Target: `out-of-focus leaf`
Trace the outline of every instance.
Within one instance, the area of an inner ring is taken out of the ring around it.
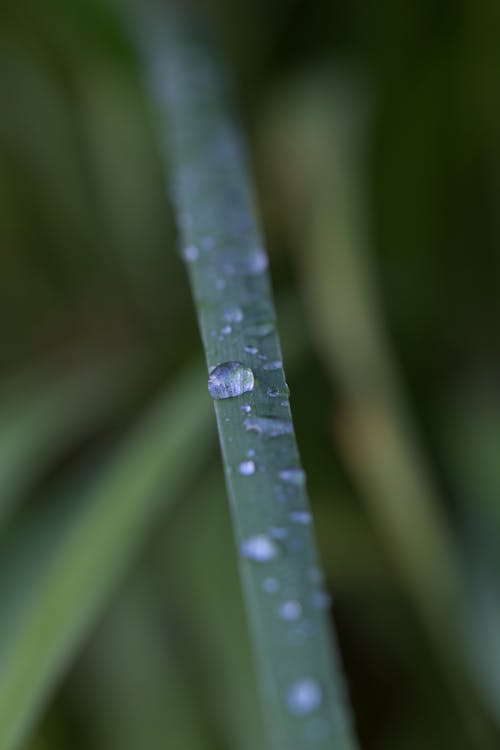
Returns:
[[[164,599],[165,589],[156,590],[149,566],[130,581],[86,650],[76,673],[78,711],[84,718],[86,744],[94,750],[132,750],[161,747],[167,742],[169,746],[186,750],[209,750],[209,744],[205,735],[206,729],[195,698],[194,691],[177,645],[178,638],[185,642],[184,633],[174,633],[161,615],[162,607],[158,600],[158,593]]]
[[[211,409],[198,368],[196,373],[184,372],[165,400],[158,402],[112,458],[87,482],[66,490],[62,499],[54,501],[14,538],[0,560],[0,746],[4,750],[16,748],[34,721],[75,651],[104,606],[161,510],[195,473],[212,439],[210,428]]]
[[[116,403],[127,381],[122,375],[118,376],[125,366],[130,370],[130,364],[124,360],[119,363],[108,360],[65,372],[57,371],[53,368],[38,368],[34,371],[14,376],[0,384],[0,528],[4,525],[17,499],[30,485],[44,468],[49,465],[96,425],[103,424]]]

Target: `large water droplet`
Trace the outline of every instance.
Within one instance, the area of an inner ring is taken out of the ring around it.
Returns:
[[[226,322],[231,323],[238,323],[242,321],[244,316],[243,315],[243,311],[238,307],[234,307],[230,308],[226,308],[223,312],[223,317]]]
[[[291,713],[297,716],[306,716],[318,710],[321,705],[323,696],[321,687],[317,680],[307,677],[293,682],[288,689],[286,697],[287,706]]]
[[[302,607],[299,601],[293,600],[288,600],[280,604],[278,608],[278,614],[280,618],[286,621],[294,621],[300,618],[302,613]]]
[[[215,399],[223,399],[235,397],[247,392],[252,391],[254,387],[254,376],[252,370],[241,363],[236,361],[230,361],[220,364],[211,370],[208,380],[208,389],[211,396]]]
[[[268,562],[278,557],[279,553],[278,545],[268,536],[264,534],[260,534],[255,536],[247,538],[240,546],[240,552],[243,557],[258,562]]]
[[[256,469],[255,462],[252,460],[247,460],[240,463],[238,467],[238,471],[241,475],[246,476],[250,476],[254,474]]]
[[[244,422],[245,430],[255,432],[262,436],[271,438],[289,434],[293,432],[292,423],[290,420],[283,420],[271,417],[248,417]]]
[[[303,486],[305,483],[305,474],[303,470],[299,468],[293,468],[285,469],[279,472],[279,477],[285,482],[293,484],[297,486]]]

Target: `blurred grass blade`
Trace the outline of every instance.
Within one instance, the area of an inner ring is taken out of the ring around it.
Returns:
[[[85,485],[66,490],[62,500],[54,501],[14,538],[0,559],[0,749],[11,750],[18,746],[48,698],[53,687],[134,557],[158,513],[194,475],[211,440],[208,400],[198,374],[185,372],[165,400],[154,404],[150,413],[125,441],[114,457]]]
[[[157,590],[148,565],[132,578],[111,609],[80,664],[76,675],[78,710],[85,718],[87,746],[95,750],[132,750],[161,747],[167,743],[171,747],[186,750],[207,750],[204,725],[185,666],[183,650],[178,647],[186,639],[186,632],[174,633],[165,621],[158,603],[170,598],[163,587]],[[174,560],[174,576],[182,576],[184,561],[189,568],[192,561]]]
[[[393,561],[394,567],[437,654],[466,728],[476,739],[488,730],[464,671],[464,644],[461,624],[471,611],[460,558],[415,429],[404,389],[387,336],[369,253],[369,232],[363,178],[368,107],[354,79],[340,77],[313,80],[298,86],[275,121],[268,153],[274,153],[282,195],[287,199],[284,215],[292,241],[307,248],[300,256],[308,303],[318,336],[319,347],[341,396],[335,423],[337,443]]]
[[[326,610],[308,504],[293,428],[267,267],[268,262],[255,216],[240,135],[227,111],[225,101],[227,85],[222,70],[190,24],[166,8],[166,15],[151,13],[142,26],[142,47],[147,61],[152,95],[158,108],[160,133],[164,143],[166,160],[170,161],[178,222],[181,230],[182,256],[187,263],[209,370],[213,372],[212,387],[237,543],[240,553],[240,567],[270,745],[273,749],[300,750],[314,742],[318,750],[334,747],[345,750],[355,747],[338,659]]]
[[[116,405],[127,379],[117,377],[118,372],[123,370],[124,362],[98,362],[65,372],[52,367],[38,368],[33,372],[20,374],[0,383],[0,486],[2,490],[0,497],[0,530],[6,522],[15,505],[17,498],[27,491],[40,473],[94,427],[104,422],[106,417]]]

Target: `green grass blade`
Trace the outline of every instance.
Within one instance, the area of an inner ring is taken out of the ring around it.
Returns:
[[[133,577],[112,607],[80,662],[76,675],[78,711],[85,716],[86,746],[98,750],[134,750],[167,746],[184,750],[208,750],[203,719],[195,698],[179,644],[183,644],[185,632],[175,634],[158,606],[159,601],[171,606],[170,597],[163,587],[156,587],[148,566]],[[184,566],[174,559],[173,571],[176,577],[184,572]],[[187,561],[188,569],[192,561]]]
[[[46,701],[55,683],[132,560],[158,513],[191,478],[205,455],[205,449],[210,442],[208,399],[198,375],[187,371],[165,401],[154,405],[150,414],[130,436],[111,461],[85,486],[67,492],[61,501],[52,503],[14,538],[0,560],[0,749],[11,750],[18,746]]]
[[[4,526],[14,509],[17,499],[27,491],[42,471],[84,436],[97,424],[101,424],[116,405],[125,382],[122,377],[117,384],[118,362],[97,362],[68,372],[54,371],[53,367],[37,368],[35,372],[24,373],[11,377],[0,384],[0,486],[2,490],[0,497],[0,528]]]
[[[307,747],[348,749],[355,747],[336,650],[326,609],[307,499],[293,428],[267,268],[267,257],[256,220],[239,132],[225,108],[225,77],[209,51],[183,23],[177,26],[172,13],[165,19],[154,15],[144,27],[143,46],[148,62],[152,94],[158,106],[160,133],[165,137],[165,156],[171,163],[178,222],[181,228],[182,254],[187,263],[209,370],[225,362],[240,362],[254,374],[255,386],[243,395],[214,401],[240,560],[241,573],[271,747],[282,750],[299,750]]]

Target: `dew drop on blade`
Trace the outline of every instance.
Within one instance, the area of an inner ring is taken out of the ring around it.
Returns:
[[[293,600],[288,600],[280,604],[278,608],[278,614],[280,618],[286,621],[294,621],[300,618],[302,613],[302,607],[299,601]]]
[[[231,323],[238,323],[242,321],[244,316],[243,315],[243,311],[238,307],[228,308],[224,309],[223,313],[223,317],[226,322]]]
[[[219,364],[211,370],[208,380],[208,389],[211,396],[215,399],[225,399],[239,396],[244,393],[252,391],[254,387],[254,376],[252,370],[241,363],[236,361],[230,361]]]
[[[303,470],[299,468],[293,468],[285,469],[279,472],[279,477],[285,482],[299,486],[303,486],[305,483],[305,474]]]
[[[317,680],[307,677],[293,682],[288,689],[286,697],[286,701],[289,711],[296,716],[306,716],[314,712],[319,709],[322,703],[323,696],[321,687]]]
[[[269,562],[279,556],[279,549],[277,544],[268,536],[264,534],[260,534],[248,538],[240,545],[240,552],[243,557],[258,562]]]
[[[238,471],[240,475],[245,476],[250,476],[254,474],[256,469],[255,462],[252,460],[247,460],[241,462],[238,467]]]

